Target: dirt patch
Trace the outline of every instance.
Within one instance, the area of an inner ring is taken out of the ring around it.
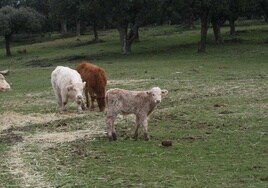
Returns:
[[[260,178],[261,181],[265,181],[268,182],[268,176]]]
[[[18,142],[22,142],[23,141],[23,137],[20,135],[16,134],[13,132],[7,132],[9,133],[1,134],[0,135],[0,141],[1,143],[12,144],[12,145]]]

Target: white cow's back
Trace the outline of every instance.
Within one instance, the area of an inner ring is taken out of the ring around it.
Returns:
[[[80,75],[77,71],[72,69],[68,67],[61,66],[57,66],[55,70],[52,73],[51,80],[54,85],[56,84],[59,89],[63,89],[68,85],[78,83],[82,83],[82,80]]]

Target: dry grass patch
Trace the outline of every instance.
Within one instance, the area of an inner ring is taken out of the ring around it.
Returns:
[[[7,111],[2,114],[0,120],[0,132],[1,132],[10,128],[21,128],[27,126],[31,124],[38,124],[45,123],[61,119],[73,118],[78,117],[82,117],[88,115],[85,113],[81,114],[66,112],[65,114],[53,113],[42,114],[38,113],[26,114],[19,114],[21,113]]]
[[[36,161],[29,161],[29,158],[36,155],[36,151],[29,149],[33,147],[38,148],[38,152],[44,152],[46,148],[52,148],[57,146],[57,144],[61,144],[67,142],[72,142],[76,140],[85,139],[90,140],[94,139],[96,135],[105,134],[104,129],[103,122],[99,120],[94,120],[96,121],[87,122],[90,126],[90,128],[86,129],[67,132],[41,132],[41,131],[36,134],[27,136],[22,136],[22,139],[17,144],[13,145],[7,154],[6,165],[8,166],[10,173],[19,184],[23,187],[52,187],[50,182],[45,178],[45,172],[41,172],[38,169],[39,163]],[[24,115],[13,112],[6,112],[1,120],[1,124],[6,126],[1,126],[1,131],[11,128],[18,128],[29,125],[38,123],[42,124],[56,120],[61,119],[65,119],[78,117],[82,117],[87,114],[32,114]]]

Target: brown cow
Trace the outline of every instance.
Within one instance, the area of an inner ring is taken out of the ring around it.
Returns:
[[[82,80],[86,82],[85,93],[86,99],[86,103],[87,107],[94,111],[94,102],[96,98],[99,108],[101,112],[104,111],[105,107],[105,88],[107,84],[107,80],[106,75],[104,69],[101,68],[93,64],[89,63],[85,61],[82,61],[81,63],[76,66],[76,70],[81,74]],[[90,95],[91,99],[91,106],[89,103],[89,98],[88,94]]]
[[[105,122],[106,122],[107,131],[109,140],[116,140],[116,132],[114,126],[114,122],[118,114],[124,114],[122,115],[132,114],[136,114],[136,129],[134,135],[134,139],[137,139],[138,135],[138,130],[141,125],[144,130],[144,136],[145,140],[149,140],[148,131],[148,117],[152,112],[157,105],[161,102],[162,96],[167,95],[168,91],[164,89],[163,91],[158,87],[154,87],[148,91],[132,91],[121,89],[111,89],[106,92],[106,103],[107,107],[106,116]]]

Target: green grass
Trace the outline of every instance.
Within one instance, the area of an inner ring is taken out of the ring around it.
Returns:
[[[20,178],[15,175],[9,165],[10,153],[14,152],[17,146],[21,146],[18,150],[27,168],[39,174],[44,178],[41,182],[46,183],[54,187],[218,187],[268,187],[268,134],[267,130],[268,102],[268,53],[267,36],[268,24],[244,24],[237,27],[238,34],[232,37],[228,35],[228,28],[224,27],[222,31],[226,42],[222,45],[216,45],[211,31],[209,31],[207,53],[198,55],[199,30],[186,30],[172,26],[143,28],[140,32],[140,41],[133,45],[132,54],[127,56],[121,55],[117,31],[100,31],[102,43],[90,43],[91,35],[81,36],[78,41],[76,37],[52,40],[46,42],[29,44],[16,44],[12,47],[13,57],[5,57],[3,46],[0,50],[0,69],[10,69],[10,74],[5,78],[11,83],[12,91],[0,93],[0,122],[7,123],[6,116],[19,120],[0,133],[1,166],[0,187],[25,186]],[[135,127],[135,117],[118,118],[116,122],[118,141],[109,143],[104,133],[91,136],[86,134],[75,140],[53,143],[53,138],[39,142],[39,135],[65,134],[66,138],[72,134],[95,129],[105,130],[104,114],[96,112],[87,112],[83,115],[75,116],[75,104],[69,104],[67,116],[56,115],[57,119],[53,119],[57,109],[50,82],[50,74],[57,64],[72,67],[85,57],[106,70],[109,82],[107,89],[117,87],[128,89],[148,89],[156,85],[170,91],[149,119],[149,131],[151,138],[150,142],[143,141],[143,133],[141,129],[138,141],[133,141],[131,137]],[[173,147],[161,147],[161,142],[168,139],[173,141]],[[23,49],[27,49],[25,55],[17,52]],[[35,116],[41,118],[38,122]]]

